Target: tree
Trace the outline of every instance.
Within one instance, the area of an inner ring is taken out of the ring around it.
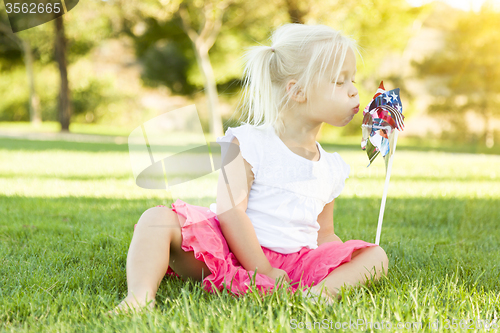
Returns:
[[[419,63],[413,63],[419,70],[422,77],[433,78],[440,78],[439,82],[441,86],[431,87],[436,100],[429,108],[429,114],[439,115],[448,119],[452,125],[458,140],[469,137],[468,125],[465,119],[465,113],[471,111],[483,119],[484,130],[481,138],[490,149],[494,144],[494,131],[492,125],[492,118],[500,113],[500,65],[500,36],[498,32],[500,28],[500,13],[488,10],[484,5],[480,12],[476,13],[472,12],[466,13],[458,20],[455,28],[448,32],[444,48],[430,57]],[[474,123],[469,125],[474,127]]]
[[[144,19],[150,17],[159,22],[171,20],[176,17],[180,19],[182,27],[192,44],[198,67],[204,79],[204,86],[208,98],[209,122],[210,131],[211,135],[215,137],[223,135],[222,123],[219,108],[218,96],[215,77],[209,56],[209,52],[216,40],[221,29],[222,24],[225,11],[229,5],[233,3],[233,0],[217,0],[203,1],[181,0],[172,1],[158,0],[152,0],[137,2],[124,2],[120,0],[115,0],[115,4],[119,7],[119,11],[123,26],[131,25]]]
[[[47,85],[54,72],[59,75],[60,70],[52,65],[58,61],[57,57],[59,53],[55,49],[56,45],[60,39],[54,37],[57,36],[55,22],[49,22],[15,33],[5,34],[0,27],[0,66],[8,71],[14,72],[22,63],[23,57],[30,85],[26,85],[26,93],[20,93],[19,96],[29,93],[27,88],[31,87],[31,97],[19,98],[15,99],[14,107],[10,108],[10,103],[3,103],[3,107],[0,111],[5,119],[13,119],[12,115],[16,115],[15,119],[24,119],[31,118],[33,122],[38,118],[45,118],[42,120],[58,120],[60,114],[56,100],[60,90],[58,84],[56,91]],[[79,3],[77,12],[72,10],[64,14],[64,26],[65,62],[66,81],[71,81],[71,64],[77,62],[81,57],[86,55],[101,41],[109,36],[113,26],[110,21],[113,17],[109,12],[110,6],[106,6],[101,2],[91,1]],[[97,102],[93,101],[84,101],[79,103],[77,108],[73,101],[83,94],[67,95],[67,99],[71,96],[71,110],[67,124],[82,109],[94,106]],[[36,73],[35,69],[48,74],[44,89],[35,92],[34,77]],[[10,30],[7,16],[0,11],[0,21],[7,25],[8,33]],[[24,88],[24,83],[16,80],[12,83],[14,89]],[[75,87],[76,94],[86,88],[78,83]],[[0,100],[11,93],[3,90],[0,94]],[[30,115],[28,111],[28,101],[31,101]],[[21,45],[22,40],[30,44]],[[23,48],[32,52],[22,52]],[[6,80],[12,80],[7,74]],[[12,38],[18,42],[11,42]]]
[[[182,2],[178,12],[181,18],[183,27],[186,33],[192,41],[195,52],[198,65],[204,77],[206,90],[208,95],[210,115],[209,120],[210,132],[212,136],[218,137],[223,135],[223,131],[220,113],[218,105],[218,96],[215,77],[208,53],[215,42],[221,28],[223,15],[226,8],[231,4],[232,0],[226,0],[220,1],[217,0],[213,1],[205,1],[202,10],[203,17],[203,22],[197,32],[189,13],[187,2]],[[198,12],[197,8],[193,9]]]
[[[41,122],[41,116],[40,103],[38,95],[35,88],[35,77],[33,67],[33,55],[31,47],[29,40],[20,38],[17,34],[14,34],[8,25],[0,21],[0,32],[2,33],[12,40],[19,48],[23,53],[26,70],[30,91],[30,99],[29,106],[30,122],[36,126],[38,126]]]
[[[64,32],[64,24],[63,17],[61,15],[55,19],[55,57],[58,64],[60,75],[60,87],[58,109],[59,121],[61,124],[61,132],[68,132],[69,128],[71,113],[71,105],[70,92],[68,78],[66,55],[66,40]]]

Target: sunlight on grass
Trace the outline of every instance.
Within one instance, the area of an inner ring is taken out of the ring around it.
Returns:
[[[128,152],[81,152],[53,150],[40,152],[4,151],[0,153],[2,161],[7,161],[0,165],[0,194],[33,197],[52,197],[71,196],[117,198],[166,198],[177,195],[187,197],[191,193],[196,192],[199,198],[215,201],[218,171],[185,184],[174,186],[170,194],[164,190],[146,190],[135,185]],[[422,197],[437,198],[500,198],[500,156],[444,153],[431,153],[400,151],[396,153],[389,187],[388,198],[418,198]],[[341,156],[351,167],[350,177],[346,181],[346,186],[340,198],[381,198],[385,181],[385,169],[382,158],[378,157],[369,168],[363,151],[340,151]]]

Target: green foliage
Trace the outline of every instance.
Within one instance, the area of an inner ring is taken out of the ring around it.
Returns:
[[[145,85],[156,87],[160,85],[165,85],[174,93],[179,94],[188,95],[193,93],[197,87],[188,82],[187,72],[189,67],[195,63],[194,56],[191,43],[180,27],[178,20],[174,19],[160,24],[155,18],[148,18],[141,24],[145,24],[145,32],[137,36],[130,31],[129,34],[133,38],[137,57],[143,63],[144,67],[141,77]]]
[[[103,4],[98,1],[80,1],[74,9],[64,15],[65,30],[65,34],[68,41],[67,45],[68,63],[74,63],[80,58],[88,54],[93,48],[97,46],[106,39],[117,37],[120,32],[114,30],[111,22],[113,13],[107,4]]]
[[[35,87],[39,96],[43,120],[57,120],[57,103],[59,84],[59,79],[54,60],[54,21],[19,32],[15,36],[30,43],[34,60]],[[0,69],[2,73],[0,80],[0,112],[0,120],[29,121],[29,87],[26,77],[23,51],[17,45],[0,32]],[[107,14],[107,7],[94,1],[89,2],[80,2],[75,9],[64,15],[65,31],[67,42],[67,50],[69,69],[71,64],[83,58],[94,47],[105,38],[112,36],[111,26]],[[75,111],[77,117],[86,110],[95,109],[98,105],[105,106],[110,101],[100,96],[106,93],[105,86],[97,84],[92,78],[86,78],[95,83],[90,87],[80,87],[78,82],[70,82],[70,87],[77,86],[76,90],[72,92]],[[0,24],[8,23],[6,15],[0,10]]]
[[[497,97],[500,93],[500,59],[498,55],[500,51],[500,37],[497,32],[500,27],[500,13],[483,9],[477,13],[471,12],[462,14],[451,30],[447,32],[445,44],[441,50],[419,63],[414,63],[422,78],[434,78],[435,85],[431,85],[430,91],[436,97],[428,113],[445,118],[451,124],[452,130],[445,134],[459,141],[470,140],[471,135],[467,129],[482,120],[486,123],[494,116],[500,114],[500,101]],[[471,124],[466,123],[465,114],[469,111],[475,112],[476,120]]]
[[[76,62],[79,58],[85,55],[103,40],[115,36],[118,32],[113,30],[110,16],[105,14],[110,14],[109,7],[96,1],[80,1],[76,8],[63,16],[65,27],[65,34],[67,41],[67,49],[68,63]],[[15,34],[20,38],[26,40],[30,43],[35,61],[45,65],[55,61],[54,56],[54,20]],[[23,54],[21,49],[1,32],[0,33],[0,66],[3,63],[10,65],[19,65],[23,64]],[[6,24],[10,26],[8,19],[4,11],[0,11],[0,24]]]
[[[0,121],[25,121],[29,120],[29,87],[27,82],[27,78],[24,66],[15,66],[9,71],[3,71],[0,81],[0,90],[2,93],[2,98],[0,98]],[[56,99],[54,81],[55,77],[55,73],[48,69],[40,72],[47,76],[43,77],[39,76],[37,79],[37,84],[45,83],[48,87],[39,93],[40,102],[45,106],[42,110],[42,119],[58,119],[53,117],[53,112],[55,108]]]
[[[180,18],[175,12],[169,20],[160,20],[166,13],[159,11],[150,16],[145,16],[135,22],[131,22],[125,27],[124,31],[133,38],[137,56],[145,68],[142,77],[145,84],[151,86],[165,85],[171,89],[173,93],[190,95],[204,89],[204,80],[195,57],[192,43],[182,28]],[[221,30],[214,45],[210,51],[210,58],[217,82],[224,90],[224,94],[232,94],[236,92],[235,86],[241,78],[243,65],[241,58],[244,48],[255,44],[255,40],[266,38],[271,27],[268,23],[273,16],[277,17],[275,5],[267,3],[260,3],[236,2],[227,8],[224,14]],[[203,2],[190,2],[188,7],[194,30],[199,30],[202,19],[201,13]],[[268,8],[267,12],[257,10],[258,6]],[[144,32],[138,33],[134,31],[140,25]]]
[[[6,35],[3,31],[4,28],[10,31],[10,23],[7,14],[4,10],[0,10],[0,15],[0,33],[0,70],[3,70],[3,68],[9,68],[10,66],[22,64],[22,53],[17,43]]]
[[[0,91],[2,91],[2,98],[0,98],[0,121],[29,121],[29,116],[28,112],[29,108],[29,90],[25,71],[23,66],[15,66],[12,70],[3,72],[0,82]],[[51,95],[47,95],[45,90],[40,96],[41,101],[45,102],[54,97]],[[42,113],[45,117],[49,118],[47,112]]]
[[[94,77],[85,77],[87,78],[82,78],[78,85],[72,91],[72,95],[73,117],[80,118],[83,118],[78,116],[90,114],[93,116],[87,116],[88,122],[94,122],[98,123],[100,119],[99,108],[104,108],[112,102],[119,102],[112,97],[120,97],[111,95],[110,96],[110,91],[113,87],[112,81],[108,80],[101,80]]]
[[[145,109],[139,105],[140,100],[137,96],[137,88],[136,82],[116,81],[112,75],[93,75],[93,63],[88,58],[81,58],[78,62],[72,65],[69,70],[72,95],[73,110],[72,121],[81,123],[108,124],[127,127],[133,124],[141,123],[150,116],[150,111]]]
[[[148,112],[143,112],[139,120],[133,117],[137,108],[136,98],[132,88],[124,83],[119,84],[110,77],[91,75],[89,60],[81,59],[78,63],[69,66],[70,82],[73,112],[72,121],[87,123],[112,123],[126,125],[131,125],[127,122],[141,122]],[[0,100],[0,121],[29,121],[29,92],[25,70],[23,66],[18,66],[13,69],[4,73],[0,82],[0,91],[6,92]],[[58,121],[57,112],[59,78],[56,66],[48,66],[40,67],[36,66],[35,70],[38,74],[35,78],[35,84],[37,88],[45,87],[42,89],[37,89],[40,100],[43,121]]]

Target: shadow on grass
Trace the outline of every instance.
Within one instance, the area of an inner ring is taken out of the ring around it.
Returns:
[[[29,140],[22,139],[0,138],[0,149],[11,150],[37,151],[52,150],[80,151],[85,152],[128,152],[128,144],[104,143],[81,142]],[[434,152],[463,153],[474,154],[481,154],[500,155],[500,144],[490,149],[483,146],[462,144],[452,145],[445,143],[439,145],[431,142],[419,142],[415,140],[409,140],[407,141],[398,141],[397,151]],[[360,153],[365,153],[361,149],[358,143],[341,143],[319,142],[327,152],[346,151],[360,151]],[[186,150],[182,146],[176,145],[166,146],[166,151],[173,153]],[[193,146],[185,146],[191,148]]]
[[[59,150],[64,151],[87,152],[129,152],[129,148],[127,143],[124,144],[108,143],[80,142],[40,140],[10,139],[12,138],[0,138],[0,150],[31,151],[46,151]],[[164,152],[175,153],[183,151],[194,147],[191,145],[182,146],[177,144],[170,146],[163,146]]]

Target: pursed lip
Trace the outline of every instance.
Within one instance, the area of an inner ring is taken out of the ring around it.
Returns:
[[[354,113],[357,114],[359,111],[359,105],[360,107],[359,103],[357,106],[353,108]]]

